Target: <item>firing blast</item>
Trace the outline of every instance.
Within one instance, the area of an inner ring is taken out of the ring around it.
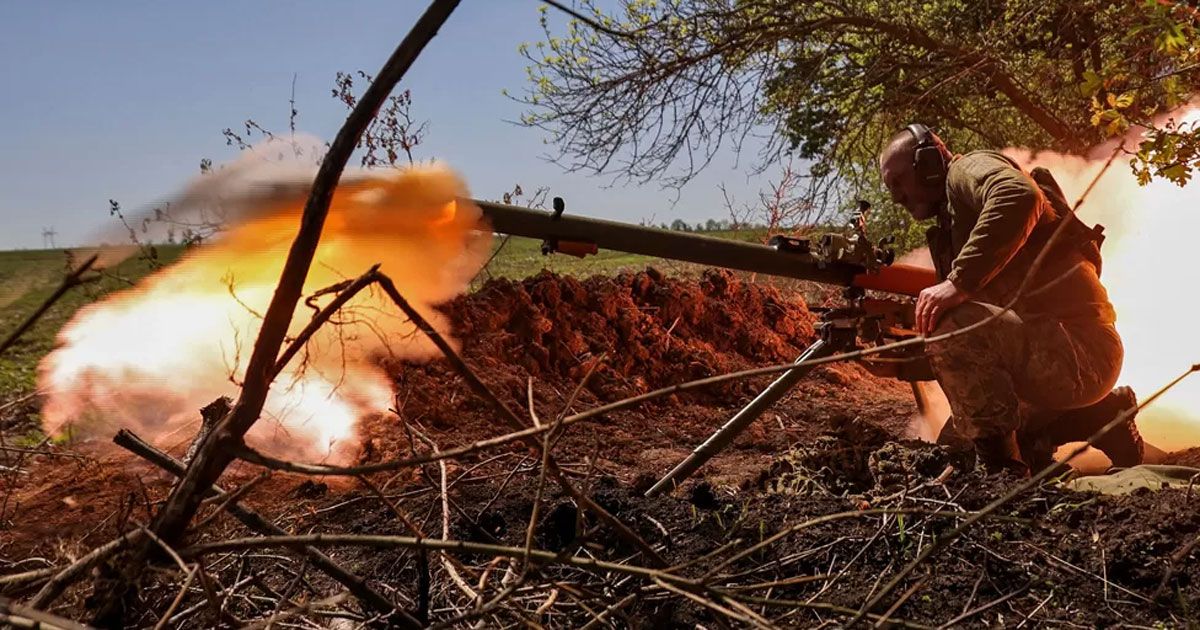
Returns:
[[[47,433],[60,433],[70,425],[78,436],[106,436],[125,426],[167,447],[193,434],[199,409],[221,395],[235,396],[260,324],[293,239],[316,167],[292,146],[268,145],[242,155],[240,159],[196,180],[167,204],[174,221],[220,216],[227,224],[219,235],[133,287],[80,310],[58,335],[58,346],[39,366],[39,387],[47,393],[42,417]],[[322,239],[304,288],[306,294],[360,274],[378,262],[422,315],[449,338],[448,322],[432,307],[463,293],[490,250],[491,231],[484,229],[478,207],[460,200],[468,195],[464,183],[444,165],[426,165],[403,169],[348,170],[334,195]],[[435,356],[437,350],[382,296],[365,290],[348,303],[334,323],[323,328],[278,378],[269,395],[263,417],[248,439],[278,455],[341,460],[355,444],[355,423],[368,414],[383,413],[394,403],[391,382],[375,362],[383,356],[417,360]],[[307,323],[314,311],[300,303],[294,317],[292,336]],[[151,221],[146,235],[162,237],[165,226]]]

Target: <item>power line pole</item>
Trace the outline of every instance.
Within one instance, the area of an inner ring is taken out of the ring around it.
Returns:
[[[55,248],[55,243],[54,238],[57,233],[52,226],[48,228],[43,228],[42,232],[44,249],[51,249]]]

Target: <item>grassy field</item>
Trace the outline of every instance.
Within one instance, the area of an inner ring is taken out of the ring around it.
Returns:
[[[53,347],[56,333],[78,309],[108,293],[128,287],[155,268],[146,258],[135,255],[105,272],[96,280],[71,290],[34,325],[15,345],[0,356],[0,402],[27,394],[34,388],[36,365]],[[5,337],[30,315],[55,291],[68,268],[68,258],[63,250],[22,250],[0,252],[0,337]],[[183,248],[178,246],[158,247],[159,264],[169,264],[182,253]]]
[[[143,256],[132,256],[114,268],[106,270],[97,281],[71,290],[13,347],[0,356],[0,403],[27,395],[35,386],[37,364],[53,347],[57,332],[78,309],[109,293],[127,288],[157,267]],[[493,278],[519,279],[547,270],[563,275],[586,276],[640,270],[651,264],[668,275],[696,275],[703,268],[696,265],[617,252],[607,251],[582,259],[559,254],[542,256],[539,240],[517,237],[496,239],[493,258],[472,284],[474,289]],[[55,290],[68,267],[68,259],[63,250],[22,250],[0,252],[0,338],[5,336],[23,321]],[[706,235],[760,242],[763,231],[710,232]],[[169,264],[183,253],[182,246],[163,246],[158,248],[158,265]]]

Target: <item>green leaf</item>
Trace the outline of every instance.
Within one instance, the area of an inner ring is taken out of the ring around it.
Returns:
[[[1189,178],[1189,171],[1186,165],[1182,164],[1177,164],[1158,170],[1159,175],[1173,182],[1182,186]]]
[[[1111,93],[1107,94],[1107,101],[1111,107],[1119,110],[1129,108],[1133,103],[1135,98],[1133,93],[1128,92],[1118,95]]]

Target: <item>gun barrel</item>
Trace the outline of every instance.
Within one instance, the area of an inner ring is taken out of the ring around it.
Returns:
[[[573,215],[552,216],[547,212],[516,206],[476,200],[471,200],[480,208],[495,232],[539,239],[592,243],[600,248],[738,270],[846,286],[850,286],[858,275],[865,273],[865,269],[857,264],[835,263],[820,265],[801,259],[794,253],[784,252],[762,245]]]

